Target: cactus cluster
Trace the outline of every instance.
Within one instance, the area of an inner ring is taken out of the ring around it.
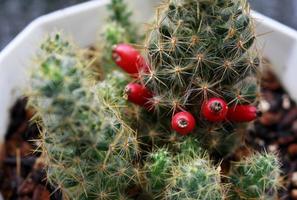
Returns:
[[[255,38],[253,21],[249,13],[248,4],[243,0],[169,0],[158,7],[156,18],[148,32],[144,47],[147,60],[141,58],[137,51],[131,53],[123,51],[131,49],[124,45],[116,59],[120,58],[119,65],[128,72],[125,56],[137,56],[138,63],[129,63],[135,68],[130,76],[116,70],[108,73],[103,80],[97,81],[92,79],[92,62],[84,57],[83,52],[58,34],[54,34],[44,41],[37,57],[39,68],[31,72],[31,88],[29,94],[29,105],[35,108],[36,112],[34,119],[40,123],[41,131],[40,147],[47,164],[48,180],[61,190],[65,199],[122,199],[215,200],[234,200],[275,199],[280,185],[280,164],[275,153],[253,153],[236,160],[231,159],[237,148],[244,145],[244,132],[245,122],[254,119],[255,110],[246,106],[256,105],[258,93],[258,75],[260,60],[253,46]],[[121,6],[113,8],[113,17],[123,26],[128,28],[132,25],[124,19],[131,15]],[[214,108],[220,111],[225,108],[223,117],[208,118],[204,111],[211,100],[214,100]],[[170,127],[176,118],[180,130],[192,123],[190,130],[177,132]],[[245,117],[238,116],[238,110],[251,113]],[[181,122],[175,113],[183,113]],[[111,5],[122,2],[114,0]],[[116,38],[115,42],[124,42]]]

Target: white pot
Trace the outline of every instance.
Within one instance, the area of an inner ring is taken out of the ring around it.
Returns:
[[[20,88],[25,86],[27,78],[26,70],[32,63],[32,58],[40,43],[47,33],[57,30],[61,30],[67,35],[71,36],[78,45],[85,47],[95,43],[98,35],[98,31],[104,22],[107,15],[105,6],[108,0],[94,0],[89,2],[61,10],[55,12],[38,18],[30,24],[11,42],[3,50],[0,54],[0,145],[3,140],[6,130],[9,118],[9,110],[12,105],[19,94]],[[297,75],[297,32],[273,20],[255,12],[252,13],[257,22],[257,34],[267,33],[259,38],[260,42],[263,47],[263,55],[269,59],[273,63],[275,72],[293,98],[297,101],[297,81],[294,80]],[[161,0],[127,0],[136,15],[132,19],[141,22],[145,22],[151,18],[154,8]]]

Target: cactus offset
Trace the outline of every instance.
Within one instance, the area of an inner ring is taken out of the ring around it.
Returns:
[[[256,154],[242,161],[238,162],[234,164],[234,168],[230,178],[233,185],[231,192],[230,198],[235,200],[240,198],[249,200],[256,199],[266,200],[273,199],[277,199],[277,191],[280,186],[280,165],[274,154],[262,153],[264,154]]]
[[[164,149],[158,149],[157,151],[150,154],[149,158],[146,162],[146,166],[148,174],[148,191],[152,194],[157,196],[162,194],[163,191],[166,187],[168,183],[167,183],[166,179],[170,178],[171,176],[171,167],[173,164],[173,160],[172,156],[168,150]]]
[[[150,154],[149,158],[146,162],[146,168],[149,188],[148,190],[154,199],[170,199],[174,200],[181,199],[224,199],[226,196],[227,185],[221,181],[220,168],[214,165],[207,154],[199,146],[198,141],[187,139],[177,144],[178,154],[174,154],[171,150],[160,149]]]
[[[179,161],[178,165],[173,168],[172,179],[171,177],[169,188],[166,196],[168,199],[177,200],[183,199],[186,200],[191,199],[202,200],[206,199],[213,200],[220,200],[225,198],[224,184],[222,184],[219,170],[215,168],[208,158],[202,157],[195,157],[188,161]]]

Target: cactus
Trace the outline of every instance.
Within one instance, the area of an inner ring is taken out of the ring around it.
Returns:
[[[248,199],[261,199],[265,200],[278,198],[274,195],[278,192],[277,191],[280,186],[280,179],[279,162],[274,154],[270,154],[266,153],[261,154],[257,153],[246,159],[241,161],[234,164],[234,168],[230,177],[231,181],[233,184],[231,199],[241,199],[239,198]]]
[[[169,190],[166,195],[168,199],[176,200],[183,199],[194,199],[199,200],[205,199],[220,200],[225,198],[224,190],[224,186],[221,182],[220,171],[217,169],[210,163],[208,158],[200,157],[196,157],[198,158],[193,158],[189,161],[179,161],[178,165],[175,167],[173,169],[172,177],[170,181]]]
[[[231,177],[224,186],[221,180],[220,174],[213,164],[233,154],[238,147],[244,142],[244,123],[237,123],[253,120],[256,115],[256,111],[252,105],[256,105],[259,94],[258,80],[260,60],[257,51],[254,47],[255,36],[253,20],[249,13],[249,4],[243,0],[168,0],[158,8],[155,20],[148,32],[144,47],[146,56],[150,65],[150,71],[140,73],[141,78],[139,82],[146,86],[155,95],[150,100],[151,110],[155,112],[155,116],[143,111],[143,115],[146,120],[152,116],[156,129],[165,128],[170,129],[169,119],[178,112],[190,111],[197,121],[196,127],[188,136],[194,141],[199,141],[195,146],[203,147],[187,153],[180,152],[172,156],[174,161],[181,155],[186,161],[176,163],[171,172],[173,184],[168,183],[169,195],[165,195],[167,199],[257,199],[261,197],[274,196],[279,186],[279,168],[277,157],[272,154],[257,154],[243,161],[235,162],[231,166],[247,166],[246,172],[252,167],[254,175],[243,171],[238,167],[232,167],[230,173]],[[251,113],[238,113],[244,115],[238,119],[238,115],[227,111],[226,104],[233,113],[239,107]],[[158,134],[152,141],[156,146],[164,145],[164,138],[160,143]],[[166,145],[175,145],[176,140],[171,140],[169,136],[165,141]],[[220,110],[212,113],[211,101]],[[256,159],[260,159],[263,165],[268,165],[267,169],[263,169]],[[255,192],[250,194],[247,188],[256,187]],[[141,129],[139,130],[150,138],[150,131],[146,132]],[[269,185],[265,185],[268,177],[272,180]],[[183,131],[176,131],[185,136]],[[187,145],[191,147],[191,142],[187,142]],[[209,158],[215,159],[212,163]],[[231,195],[236,191],[236,195]],[[247,184],[256,184],[251,186]],[[222,111],[221,115],[217,114]]]
[[[42,45],[38,58],[40,68],[32,72],[30,99],[30,104],[38,111],[35,119],[40,120],[43,132],[41,137],[42,151],[48,163],[48,180],[62,189],[65,199],[115,199],[125,195],[125,190],[133,180],[138,167],[132,165],[132,160],[138,157],[138,143],[135,132],[126,124],[120,110],[125,108],[125,102],[121,97],[121,88],[126,82],[125,76],[118,72],[111,73],[104,82],[94,85],[88,79],[87,68],[88,64],[81,60],[77,49],[68,42],[62,39],[60,35],[56,34],[45,41]]]
[[[199,149],[199,145],[195,141],[189,140],[184,140],[179,145],[179,154],[174,156],[170,151],[163,148],[159,149],[149,155],[149,158],[146,162],[146,168],[149,188],[148,191],[153,197],[153,199],[190,199],[223,199],[226,193],[225,189],[227,188],[221,181],[220,171],[219,167],[214,166],[207,154],[203,150]]]
[[[173,164],[173,160],[172,156],[168,150],[162,148],[155,151],[157,152],[153,152],[149,155],[149,159],[146,162],[146,167],[145,167],[148,173],[147,174],[149,182],[148,185],[149,188],[147,190],[152,194],[156,196],[157,196],[163,193],[164,188],[166,188],[167,184],[167,183],[166,179],[170,178],[171,167]]]
[[[111,0],[111,1],[107,6],[108,11],[109,9],[109,16],[107,20],[107,28],[108,26],[110,31],[106,31],[106,29],[103,33],[106,37],[106,41],[112,45],[119,44],[117,43],[124,42],[129,42],[133,43],[138,42],[141,37],[138,33],[136,29],[136,25],[131,21],[132,14],[133,14],[129,9],[124,0]],[[109,40],[109,39],[111,35],[113,35],[119,39],[117,40]],[[117,30],[119,34],[112,34],[112,32],[116,32],[117,31],[112,31],[112,29]],[[124,32],[119,31],[122,29]]]
[[[148,32],[145,47],[147,62],[150,66],[148,70],[136,70],[139,76],[127,76],[117,71],[107,73],[104,80],[96,81],[91,79],[92,63],[83,57],[78,48],[57,34],[48,38],[43,44],[37,58],[39,69],[31,72],[31,86],[29,102],[37,111],[34,119],[40,122],[41,130],[41,149],[47,162],[48,180],[62,190],[65,199],[142,199],[194,200],[273,199],[277,194],[280,184],[280,165],[275,154],[257,153],[230,163],[231,167],[226,169],[221,163],[231,159],[239,145],[244,145],[244,129],[246,122],[256,118],[256,106],[258,94],[258,77],[260,63],[257,52],[253,46],[255,38],[253,21],[249,13],[248,4],[243,0],[169,0],[158,7],[156,19]],[[118,21],[119,27],[111,25],[104,42],[122,42],[125,36],[119,37],[120,33],[131,26],[128,20],[129,13],[118,13],[124,5],[121,0],[114,0],[111,5],[122,5],[118,7],[109,6],[115,11],[111,18]],[[132,84],[148,95],[143,97],[126,88]],[[248,115],[237,120],[237,110],[249,110]],[[170,126],[174,118],[174,131]],[[186,131],[178,131],[186,127]],[[187,127],[191,121],[191,128]]]
[[[219,145],[227,142],[231,152],[224,152],[225,156],[232,152],[234,144],[226,139],[236,131],[237,125],[225,122],[221,123],[212,123],[201,116],[201,108],[204,102],[213,97],[219,97],[225,100],[228,105],[247,104],[254,104],[258,93],[258,89],[256,75],[258,71],[259,60],[257,52],[251,47],[255,39],[255,35],[253,27],[253,22],[249,14],[248,4],[244,1],[220,0],[206,0],[202,1],[188,0],[172,0],[160,7],[155,22],[152,26],[147,38],[145,46],[147,56],[151,64],[151,70],[147,73],[142,74],[142,82],[153,91],[158,100],[153,102],[155,110],[162,110],[161,117],[167,117],[180,110],[190,110],[199,119],[198,123],[199,127],[194,131],[196,136],[210,143],[205,147],[221,154],[224,149]],[[161,124],[165,120],[160,120]]]

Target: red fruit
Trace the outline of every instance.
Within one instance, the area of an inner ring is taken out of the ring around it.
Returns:
[[[191,113],[187,112],[180,112],[176,114],[175,114],[172,119],[171,123],[172,129],[176,131],[177,132],[182,135],[186,135],[190,133],[194,129],[196,124],[195,119]]]
[[[214,122],[220,122],[225,120],[228,111],[228,107],[227,104],[223,99],[219,98],[212,98],[207,101],[203,103],[202,108],[202,113],[205,118],[209,121]]]
[[[236,106],[232,106],[229,110],[227,116],[227,118],[229,121],[241,123],[239,122],[249,122],[255,120],[257,117],[257,113],[258,115],[257,109],[255,106],[247,105],[238,105]]]
[[[125,44],[117,44],[113,49],[112,57],[116,64],[120,67],[126,72],[134,76],[139,74],[139,72],[144,71],[148,71],[148,65],[145,60],[142,56],[136,49],[129,45]]]
[[[128,101],[129,101],[140,106],[146,106],[146,105],[149,101],[150,98],[152,98],[152,93],[144,86],[140,84],[136,83],[131,83],[127,85],[125,89],[125,93],[127,96]]]

